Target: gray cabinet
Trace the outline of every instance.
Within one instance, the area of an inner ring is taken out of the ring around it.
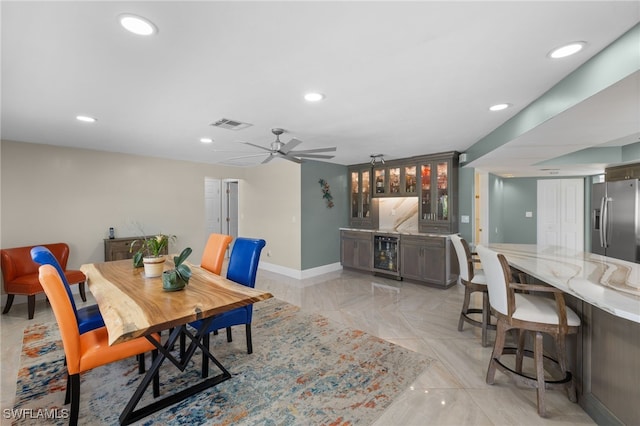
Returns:
[[[458,233],[458,196],[457,192],[458,180],[458,152],[450,152],[422,157],[418,163],[420,178],[419,209],[419,231],[427,233]]]
[[[403,278],[415,280],[443,287],[448,287],[452,285],[457,281],[457,277],[452,269],[452,263],[450,241],[446,236],[432,236],[402,235],[400,245],[400,255],[401,275]]]
[[[349,167],[350,193],[350,213],[349,222],[351,227],[355,228],[372,229],[377,228],[378,224],[378,213],[377,200],[372,200],[371,191],[371,168],[370,164],[363,164]]]
[[[408,159],[390,162],[386,162],[385,165],[378,165],[373,168],[373,177],[374,185],[372,194],[374,198],[385,197],[409,197],[418,195],[417,186],[417,163],[415,159]]]
[[[343,266],[356,269],[371,271],[373,267],[373,241],[372,233],[360,231],[341,231],[341,262]]]

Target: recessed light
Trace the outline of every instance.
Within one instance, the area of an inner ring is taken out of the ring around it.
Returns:
[[[150,21],[145,18],[136,15],[130,14],[121,14],[118,18],[121,25],[127,30],[135,34],[140,35],[146,36],[154,34],[158,31],[157,27]]]
[[[202,138],[200,138],[200,142],[205,143],[212,143],[213,141],[213,139],[204,137]]]
[[[304,99],[307,101],[312,102],[316,102],[324,99],[325,97],[323,94],[315,92],[313,92],[305,94]]]
[[[582,50],[586,43],[582,41],[577,42],[573,42],[569,44],[562,46],[551,51],[548,56],[551,58],[556,59],[563,58],[574,54]]]
[[[76,116],[76,118],[79,121],[91,123],[93,123],[97,121],[97,119],[93,117],[81,115]]]
[[[500,111],[508,108],[509,106],[510,108],[510,104],[506,103],[502,103],[500,104],[496,104],[490,107],[489,108],[490,111]]]

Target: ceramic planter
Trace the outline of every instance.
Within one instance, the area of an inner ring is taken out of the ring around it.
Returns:
[[[163,272],[165,260],[164,255],[159,257],[144,257],[143,260],[144,265],[145,275],[148,278],[160,277]]]

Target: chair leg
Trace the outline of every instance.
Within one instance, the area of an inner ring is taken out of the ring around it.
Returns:
[[[64,405],[69,404],[69,403],[71,399],[71,377],[67,371],[67,382],[65,396]],[[65,365],[66,363],[66,358],[65,360]]]
[[[76,426],[78,422],[79,413],[80,383],[80,374],[75,374],[70,376],[71,386],[71,410],[69,424],[71,426]]]
[[[28,298],[28,318],[29,320],[33,319],[35,311],[35,307],[36,297],[35,295],[29,295]]]
[[[252,354],[253,350],[252,345],[251,328],[251,325],[252,324],[248,323],[245,325],[246,329],[246,336],[247,348],[247,352],[248,354]]]
[[[78,283],[80,295],[83,302],[85,302],[87,301],[85,288],[85,281]]]
[[[566,347],[565,344],[565,334],[559,334],[555,336],[556,350],[557,354],[556,355],[559,367],[560,367],[563,377],[565,377],[567,373]],[[568,399],[572,402],[577,402],[575,382],[573,378],[566,384],[566,388]]]
[[[484,347],[488,346],[488,327],[490,316],[490,310],[488,292],[483,292],[483,301],[482,324],[481,328],[482,330],[482,346]]]
[[[202,356],[202,370],[201,374],[202,378],[207,378],[208,376],[208,363],[209,359],[203,351]],[[202,342],[205,348],[208,350],[210,346],[210,335],[211,334],[207,333],[202,337]]]
[[[465,285],[465,292],[463,304],[460,315],[459,320],[458,327],[458,331],[462,331],[463,329],[464,319],[468,312],[470,301],[471,291],[470,293],[469,287]]]
[[[543,354],[543,335],[539,332],[535,332],[534,353],[534,358],[536,367],[537,389],[537,398],[538,414],[542,417],[546,417],[546,412],[544,399],[545,389],[544,359]]]
[[[7,299],[5,307],[2,313],[5,314],[7,314],[12,306],[12,304],[14,300],[15,295],[13,294],[8,294],[7,297]]]
[[[506,331],[505,326],[503,321],[498,320],[496,327],[496,337],[489,365],[487,372],[486,381],[487,384],[493,384],[494,382],[496,367],[496,361],[501,357],[504,347],[506,335]]]
[[[186,342],[186,336],[184,332],[183,331],[180,335],[180,344],[179,342],[180,348],[180,359],[183,359],[185,354]]]
[[[138,354],[136,356],[138,360],[138,370],[139,374],[144,374],[146,370],[145,362],[145,358],[144,354]]]
[[[516,359],[515,370],[520,373],[522,372],[523,359],[524,355],[525,348],[526,330],[517,330],[517,340]]]
[[[232,334],[231,327],[227,327],[226,329],[227,339],[228,342],[232,342]]]
[[[159,397],[160,393],[159,371],[159,369],[154,376],[153,379],[153,394],[154,398],[155,398]],[[156,359],[159,353],[158,349],[154,349],[151,353],[152,353],[152,363]],[[140,354],[141,358],[144,359],[144,354]]]

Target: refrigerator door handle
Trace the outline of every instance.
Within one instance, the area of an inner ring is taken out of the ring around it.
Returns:
[[[599,233],[600,243],[600,247],[604,248],[605,246],[604,231],[604,218],[605,218],[604,214],[605,210],[605,197],[601,198],[600,212],[599,223],[597,224]]]
[[[609,225],[608,214],[609,202],[612,199],[608,197],[603,197],[602,201],[603,211],[602,209],[601,235],[602,247],[607,248],[609,247],[608,240],[608,231]]]

